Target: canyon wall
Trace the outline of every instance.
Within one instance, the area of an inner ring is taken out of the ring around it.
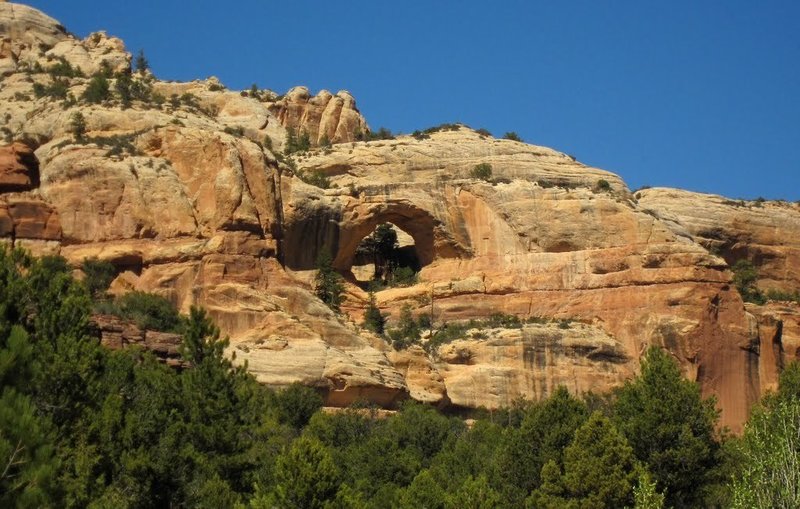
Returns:
[[[422,135],[367,142],[355,141],[368,127],[348,92],[311,94],[300,86],[281,97],[228,90],[214,78],[186,83],[163,82],[148,74],[133,76],[151,88],[151,95],[126,107],[113,97],[94,105],[80,99],[91,73],[104,67],[126,72],[131,60],[121,41],[98,32],[80,41],[38,10],[0,2],[0,120],[6,145],[0,148],[0,241],[40,254],[60,254],[77,268],[87,257],[110,261],[118,271],[110,292],[147,291],[166,296],[185,312],[194,304],[207,308],[231,343],[229,353],[264,383],[278,388],[297,381],[320,389],[329,405],[344,406],[365,399],[389,408],[409,397],[444,407],[499,408],[520,397],[542,398],[560,384],[577,393],[609,391],[637,373],[640,357],[650,344],[667,349],[706,395],[716,395],[724,424],[739,429],[752,403],[774,384],[782,365],[798,356],[798,309],[791,303],[745,304],[731,282],[730,264],[745,257],[757,264],[762,288],[798,289],[798,206],[773,202],[741,202],[676,190],[654,189],[632,193],[617,175],[584,165],[557,150],[486,136],[463,126]],[[390,222],[411,236],[421,269],[416,285],[379,291],[375,300],[393,324],[405,303],[417,314],[432,313],[434,326],[507,314],[524,321],[519,327],[477,327],[436,348],[415,346],[401,351],[359,326],[368,297],[352,271],[358,244],[380,224]],[[347,282],[342,314],[335,314],[313,295],[314,263],[319,252],[328,251]],[[47,70],[61,61],[83,69],[83,75],[64,78],[74,102],[35,92],[34,85],[48,86],[54,79]],[[105,322],[107,343],[147,344],[148,333]],[[278,158],[289,129],[310,134],[311,151]],[[327,176],[328,190],[307,184],[303,179],[314,174]],[[475,165],[491,164],[491,179],[471,177]],[[156,337],[155,341],[174,364],[174,345]],[[85,122],[85,134],[75,134],[74,117],[79,111]],[[327,139],[334,145],[313,148]]]

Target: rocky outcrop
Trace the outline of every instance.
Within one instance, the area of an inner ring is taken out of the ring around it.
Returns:
[[[16,191],[26,191],[38,187],[39,183],[39,167],[38,162],[31,148],[22,143],[15,143],[5,146],[0,146],[0,193]]]
[[[337,143],[355,141],[358,133],[365,133],[368,129],[366,122],[356,107],[355,99],[346,91],[340,91],[334,95],[326,90],[321,91],[315,96],[311,96],[307,87],[294,87],[268,107],[278,119],[284,128],[294,130],[298,135],[305,131],[309,136],[313,145],[318,145],[325,139],[332,143]]]
[[[121,349],[133,347],[138,347],[153,352],[158,360],[172,367],[186,367],[187,363],[181,358],[179,348],[181,344],[181,336],[177,334],[150,330],[143,330],[134,323],[112,315],[93,315],[91,324],[103,346],[112,349]]]
[[[797,352],[795,307],[774,305],[747,308],[731,284],[730,261],[743,254],[759,263],[763,280],[780,289],[795,288],[797,207],[775,204],[735,206],[721,199],[652,189],[633,196],[618,175],[587,166],[556,150],[488,137],[465,127],[371,142],[353,141],[367,126],[348,93],[311,95],[298,87],[283,97],[227,91],[216,79],[186,83],[152,82],[153,92],[168,100],[135,100],[127,109],[113,99],[101,105],[74,104],[32,94],[33,83],[46,83],[49,77],[33,68],[29,79],[19,64],[61,57],[89,72],[104,54],[115,57],[107,64],[123,68],[130,60],[121,43],[102,34],[79,42],[46,17],[5,7],[0,13],[14,56],[0,87],[0,114],[7,137],[27,139],[34,147],[39,172],[19,157],[20,144],[0,150],[0,180],[12,184],[0,191],[0,240],[44,253],[59,253],[75,266],[91,256],[113,263],[118,273],[110,292],[147,291],[167,297],[185,313],[193,304],[205,307],[232,342],[228,353],[268,386],[281,387],[297,381],[319,388],[330,405],[347,405],[364,398],[389,408],[409,397],[441,406],[498,408],[520,397],[543,398],[561,383],[576,393],[613,388],[638,371],[640,355],[650,344],[666,348],[707,395],[717,395],[723,423],[737,430],[761,392],[773,386],[780,367]],[[418,284],[377,292],[377,303],[393,324],[402,305],[433,316],[434,328],[503,313],[519,318],[525,326],[468,331],[447,344],[398,350],[358,326],[368,298],[352,270],[360,240],[388,221],[413,239],[412,251],[421,268]],[[315,258],[327,250],[348,281],[342,315],[331,312],[312,292]],[[169,353],[171,340],[116,323],[106,324],[106,344],[139,344]],[[313,142],[345,142],[294,156],[291,165],[278,162],[274,153],[286,138],[286,128],[308,132]],[[71,132],[71,116],[78,111],[85,117],[87,133],[79,142]],[[318,173],[328,176],[332,187],[324,190],[305,183],[298,177]],[[65,78],[69,92],[79,98],[87,78]],[[472,178],[472,169],[486,162],[493,172],[488,179]]]
[[[640,206],[660,219],[677,233],[688,237],[722,256],[731,266],[739,259],[751,260],[759,272],[758,286],[762,289],[774,289],[791,292],[800,289],[800,204],[777,201],[758,200],[754,201],[733,200],[720,196],[673,189],[653,188],[637,192]]]

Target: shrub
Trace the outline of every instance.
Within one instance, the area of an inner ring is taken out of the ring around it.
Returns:
[[[44,85],[40,83],[33,83],[33,93],[36,98],[49,97],[56,99],[66,99],[69,87],[69,84],[67,80],[63,78],[53,78],[51,83],[48,85]]]
[[[158,295],[144,292],[135,291],[126,294],[116,299],[111,306],[105,306],[102,310],[132,321],[141,329],[145,329],[178,333],[182,330],[183,321],[175,306],[167,299]]]
[[[309,173],[305,172],[298,172],[298,177],[304,182],[310,185],[318,187],[322,189],[330,189],[330,181],[329,177],[319,170],[315,170]]]
[[[610,184],[607,180],[603,179],[599,179],[596,184],[595,186],[595,190],[599,192],[607,192],[612,190],[612,188]]]
[[[113,264],[107,261],[101,261],[95,258],[88,258],[83,261],[81,268],[85,275],[84,283],[91,295],[95,298],[102,298],[116,275],[116,270]]]
[[[764,296],[756,285],[758,274],[757,270],[753,264],[748,259],[741,259],[733,265],[732,270],[734,274],[733,279],[734,284],[744,301],[759,304],[764,304],[765,300]]]
[[[393,286],[410,286],[416,283],[418,279],[418,275],[411,267],[397,267],[392,272],[391,281]]]
[[[486,181],[490,181],[492,174],[492,166],[488,163],[480,163],[475,166],[470,172],[470,176],[473,178],[480,179]]]
[[[477,135],[478,134],[482,137],[490,137],[492,136],[491,132],[488,129],[482,128],[478,129],[476,131]]]
[[[506,132],[504,135],[504,139],[520,142],[522,142],[523,141],[517,133],[512,131],[513,132]]]
[[[239,137],[243,137],[244,135],[244,128],[240,126],[233,127],[229,126],[226,126],[223,130],[225,133],[234,136]]]
[[[110,89],[107,77],[102,73],[96,73],[91,79],[87,88],[82,95],[82,99],[90,103],[99,103],[107,100],[110,96]]]

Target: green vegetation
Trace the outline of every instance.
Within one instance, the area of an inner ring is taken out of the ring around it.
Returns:
[[[732,270],[734,274],[733,283],[744,301],[759,304],[764,304],[766,300],[764,296],[756,285],[758,274],[757,270],[753,263],[746,259],[740,259],[733,265]]]
[[[83,261],[81,268],[84,274],[84,283],[90,295],[95,299],[101,299],[105,298],[105,294],[116,275],[116,269],[114,265],[107,261],[101,261],[95,258],[88,258]]]
[[[523,141],[517,133],[512,131],[513,132],[506,132],[503,137],[505,139],[519,142],[523,142]]]
[[[329,189],[331,185],[330,178],[320,170],[315,170],[310,172],[302,171],[297,171],[296,174],[303,182],[323,189]]]
[[[125,294],[111,301],[99,301],[95,309],[106,314],[112,314],[134,322],[141,329],[145,329],[168,332],[181,332],[183,327],[184,323],[175,306],[167,299],[161,296],[149,293],[134,291]]]
[[[355,134],[355,139],[362,141],[389,140],[396,138],[389,128],[381,127],[376,131],[372,131],[368,130],[365,132],[359,130]]]
[[[482,128],[480,128],[475,131],[482,137],[490,137],[493,135],[492,134],[488,129]]]
[[[66,100],[69,88],[69,83],[67,79],[55,77],[48,86],[37,82],[33,84],[33,92],[35,97],[38,98],[48,97],[59,100]]]
[[[438,132],[445,131],[455,131],[459,130],[462,126],[462,124],[454,123],[444,123],[442,124],[428,128],[422,131],[417,130],[412,133],[411,136],[418,140],[423,140],[429,138],[431,134]]]
[[[380,335],[383,335],[385,330],[386,318],[380,311],[376,303],[376,298],[374,292],[369,292],[369,298],[368,305],[364,313],[364,321],[363,323],[364,327]]]
[[[607,180],[603,179],[599,179],[596,184],[594,188],[595,192],[607,192],[612,191],[612,188],[610,184]]]
[[[87,87],[81,96],[81,99],[89,103],[100,103],[107,100],[111,97],[110,87],[108,79],[105,72],[98,72],[92,76]]]
[[[287,138],[284,149],[284,154],[288,156],[289,155],[300,152],[305,152],[309,150],[311,145],[309,133],[305,129],[299,134],[296,133],[295,129],[291,127],[287,129]]]
[[[65,260],[54,256],[34,259],[22,251],[0,248],[0,465],[0,504],[4,507],[234,507],[383,508],[540,507],[643,508],[680,507],[798,507],[800,476],[797,460],[800,449],[800,363],[789,364],[781,375],[778,392],[766,396],[755,410],[742,438],[727,438],[714,431],[718,419],[713,400],[701,398],[698,385],[683,378],[673,358],[656,348],[646,352],[640,375],[612,394],[579,397],[558,386],[540,402],[516,401],[509,409],[476,413],[473,425],[416,402],[404,403],[396,414],[382,418],[363,405],[333,413],[321,412],[322,396],[312,389],[293,384],[280,392],[270,391],[222,354],[228,343],[202,309],[194,308],[181,320],[183,370],[167,368],[146,351],[133,348],[112,351],[101,347],[90,322],[91,293],[101,296],[110,271],[100,261],[86,260],[84,282],[75,281]],[[410,308],[404,310],[401,324],[411,338],[423,320],[413,320]],[[521,321],[499,314],[491,322],[515,325]]]
[[[134,66],[136,73],[143,74],[150,69],[149,63],[145,56],[144,51],[140,49],[134,61]]]
[[[374,266],[374,273],[369,286],[376,290],[389,286],[410,286],[417,283],[418,273],[413,266],[416,262],[407,258],[399,247],[397,233],[390,223],[382,223],[376,227],[373,233],[363,239],[357,249],[356,255],[371,260]]]
[[[332,267],[332,257],[328,251],[323,250],[318,256],[316,262],[317,273],[315,277],[315,295],[333,310],[338,312],[343,298],[344,287],[342,276]]]
[[[80,111],[76,111],[70,116],[69,131],[73,136],[76,143],[83,143],[85,140],[86,127],[87,129],[85,118]]]
[[[492,166],[488,163],[481,163],[474,166],[470,173],[470,177],[487,181],[491,180],[492,174]]]

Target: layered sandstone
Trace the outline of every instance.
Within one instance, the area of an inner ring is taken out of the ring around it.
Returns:
[[[725,258],[731,265],[740,259],[750,260],[758,270],[759,275],[758,286],[762,289],[774,289],[791,292],[800,289],[800,204],[780,201],[750,201],[729,199],[721,196],[674,189],[654,188],[637,192],[640,206],[661,219],[678,234],[686,235]]]
[[[315,95],[297,87],[281,98],[228,91],[215,79],[185,83],[153,81],[152,88],[167,101],[136,101],[126,110],[113,99],[101,105],[69,104],[32,94],[32,82],[47,83],[47,74],[14,72],[59,56],[87,72],[103,63],[125,68],[131,59],[118,40],[102,35],[79,41],[38,11],[0,2],[0,14],[6,70],[0,90],[0,115],[7,135],[35,144],[35,157],[19,158],[20,144],[0,149],[0,214],[0,236],[4,242],[66,257],[74,266],[91,257],[112,262],[119,273],[110,290],[116,294],[134,290],[161,293],[185,312],[193,305],[205,306],[232,343],[228,353],[264,383],[278,388],[298,381],[321,389],[330,405],[347,405],[363,398],[390,408],[407,397],[442,406],[499,408],[519,397],[541,398],[561,384],[578,393],[611,389],[637,372],[641,355],[650,344],[665,348],[677,359],[687,377],[699,381],[705,394],[717,395],[725,423],[736,430],[761,392],[774,386],[777,371],[797,352],[797,315],[794,307],[775,304],[747,309],[731,284],[730,255],[746,250],[749,258],[764,258],[762,279],[777,288],[789,288],[797,278],[795,233],[800,223],[792,206],[736,207],[717,197],[705,198],[670,190],[647,190],[634,197],[620,178],[552,149],[484,136],[465,127],[433,133],[430,137],[354,142],[367,127],[349,93]],[[421,270],[417,285],[377,292],[377,303],[394,323],[401,305],[408,303],[416,314],[431,313],[435,327],[504,312],[528,321],[522,328],[474,330],[438,348],[394,350],[386,340],[358,328],[368,298],[351,271],[359,242],[386,221],[410,235]],[[314,261],[323,249],[333,253],[334,265],[348,278],[343,314],[335,314],[313,295]],[[328,138],[335,146],[293,156],[292,165],[279,163],[266,142],[267,135],[278,149],[289,130],[308,132],[314,145]],[[109,324],[106,342],[149,344],[148,334]],[[75,140],[69,119],[78,110],[86,118],[86,140]],[[329,177],[333,186],[324,190],[307,184],[298,177],[319,172]],[[488,182],[470,177],[471,169],[484,162],[493,167]],[[79,98],[88,78],[68,78],[69,92]],[[705,234],[716,220],[723,233]],[[690,203],[709,209],[694,212]]]
[[[348,91],[339,91],[335,95],[325,90],[320,91],[317,95],[312,96],[307,87],[294,87],[283,96],[268,106],[284,128],[293,130],[298,134],[304,132],[308,134],[313,145],[318,145],[326,139],[331,143],[336,143],[354,141],[358,133],[365,133],[368,129],[366,122],[358,110],[353,96]]]

